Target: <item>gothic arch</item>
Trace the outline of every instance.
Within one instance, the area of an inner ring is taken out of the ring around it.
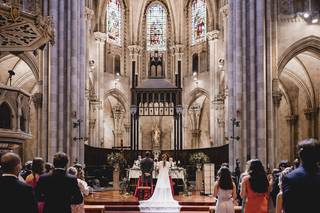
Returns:
[[[14,123],[16,116],[16,114],[14,109],[11,104],[7,101],[2,101],[1,103],[0,101],[0,106],[4,105],[8,107],[9,108],[11,117],[10,122],[10,128],[8,129],[14,129],[15,127],[15,121]]]
[[[39,78],[40,74],[39,68],[37,64],[37,60],[33,54],[29,52],[25,52],[16,54],[16,53],[7,52],[1,55],[0,56],[0,63],[6,56],[11,55],[13,55],[19,58],[25,62],[30,68],[33,73],[36,80],[37,81],[41,80]]]
[[[129,106],[130,105],[128,99],[125,95],[126,94],[122,93],[119,89],[112,89],[108,91],[107,91],[104,96],[105,101],[106,100],[108,96],[112,96],[119,100],[121,104],[124,108],[127,113],[128,111],[127,106]]]
[[[194,89],[190,92],[186,102],[187,103],[187,107],[188,109],[190,105],[198,98],[203,95],[207,97],[205,98],[209,98],[209,92],[202,88],[196,88]]]
[[[283,70],[289,61],[293,58],[299,54],[303,52],[308,51],[312,52],[318,55],[320,55],[320,37],[314,36],[309,36],[302,39],[301,39],[293,44],[288,48],[286,49],[280,58],[278,64],[278,77],[280,77],[280,75]]]
[[[206,0],[207,11],[208,19],[208,27],[207,32],[211,31],[212,30],[217,28],[218,26],[218,17],[216,1],[215,0],[213,4],[212,5],[212,1],[208,0]],[[190,11],[190,5],[193,0],[188,0],[185,5],[186,11]],[[186,14],[190,15],[189,12]]]
[[[97,19],[96,17],[97,23],[95,24],[99,27],[96,30],[96,31],[101,32],[106,32],[105,24],[106,16],[106,10],[108,1],[107,0],[103,0],[101,1],[97,1],[99,2],[97,5]],[[126,0],[120,0],[122,11],[122,15],[123,15],[122,19],[124,22],[124,19],[127,13],[127,4]],[[122,28],[124,26],[123,24]],[[124,31],[124,30],[125,29],[121,30]]]
[[[176,24],[174,18],[172,7],[170,3],[166,0],[146,0],[143,5],[142,8],[139,18],[138,26],[137,30],[138,30],[137,34],[137,42],[141,42],[141,39],[138,39],[139,38],[143,38],[144,34],[144,30],[142,28],[143,24],[146,20],[145,18],[147,10],[151,4],[153,4],[157,2],[159,2],[167,11],[168,20],[171,20],[171,29],[172,34],[171,38],[176,38],[175,36],[176,34],[175,29]],[[169,24],[168,27],[170,27]],[[167,44],[168,46],[168,43]]]

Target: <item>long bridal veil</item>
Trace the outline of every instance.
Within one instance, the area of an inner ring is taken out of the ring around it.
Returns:
[[[159,173],[156,186],[153,194],[151,198],[147,200],[143,201],[140,201],[140,203],[139,207],[141,212],[148,213],[152,213],[156,212],[161,213],[159,212],[164,213],[168,212],[172,213],[176,213],[180,212],[180,210],[181,206],[179,205],[178,201],[174,200],[171,189],[170,181],[169,176],[169,162],[165,161],[166,162],[160,161],[158,164],[159,169]]]

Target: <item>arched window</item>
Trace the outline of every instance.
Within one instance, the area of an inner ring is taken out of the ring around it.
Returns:
[[[7,129],[11,129],[11,110],[8,104],[6,103],[4,103],[0,105],[0,128]]]
[[[166,49],[166,41],[167,19],[167,12],[165,8],[159,3],[155,3],[150,6],[147,10],[146,22],[147,28],[147,50],[150,51],[154,51],[156,50],[161,51],[165,51]]]
[[[192,74],[198,74],[199,66],[199,57],[197,53],[196,53],[192,55]]]
[[[121,11],[122,13],[121,7],[120,0],[108,0],[107,9],[106,19],[107,27],[107,36],[108,34],[107,40],[108,42],[113,43],[117,45],[121,45],[121,30],[122,16]]]
[[[191,15],[192,13],[192,26],[191,24],[192,30],[192,44],[196,44],[197,43],[205,40],[206,36],[206,5],[205,0],[193,0],[192,2],[191,11],[192,9]]]

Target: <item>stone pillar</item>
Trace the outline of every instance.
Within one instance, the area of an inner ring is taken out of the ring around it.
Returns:
[[[43,97],[42,93],[35,93],[34,95],[33,93],[32,100],[33,101],[35,108],[35,122],[36,120],[35,126],[36,124],[35,128],[36,132],[34,134],[36,148],[35,153],[36,156],[40,156],[42,157],[43,150],[42,149],[41,133],[42,129],[41,127],[42,121],[41,117],[42,101],[43,100],[42,95]]]
[[[96,107],[97,113],[97,118],[96,116],[97,126],[97,140],[99,144],[99,147],[101,147],[101,144],[104,143],[104,87],[105,81],[104,83],[105,55],[105,42],[107,38],[107,34],[99,32],[95,32],[94,35],[96,43],[96,54],[97,66],[95,72],[96,70],[96,87],[95,85],[96,90],[97,100],[99,103],[100,107]]]
[[[177,87],[181,87],[182,83],[181,80],[182,72],[181,74],[182,66],[182,61],[184,45],[180,44],[176,44],[178,45],[171,46],[170,51],[171,49],[173,61],[173,74],[172,79],[175,79],[175,83]]]
[[[192,139],[192,148],[199,148],[199,144],[200,140],[199,142],[201,130],[199,129],[193,129],[192,131],[191,129]]]
[[[296,125],[298,120],[298,115],[288,115],[290,116],[286,116],[287,123],[289,127],[289,137],[288,137],[290,141],[290,161],[293,161],[297,156],[297,149],[296,151],[297,140],[296,133],[297,133],[296,129]]]
[[[54,24],[54,30],[57,36],[54,44],[48,48],[49,52],[44,61],[48,63],[45,68],[49,75],[48,82],[48,87],[49,94],[43,95],[49,99],[44,99],[45,103],[49,103],[48,110],[48,128],[49,140],[46,147],[49,161],[51,161],[54,154],[58,151],[64,151],[69,155],[71,164],[75,161],[81,162],[83,158],[83,152],[79,149],[83,150],[83,140],[79,143],[73,140],[74,137],[78,137],[78,128],[73,128],[73,122],[84,119],[84,87],[85,65],[84,16],[85,0],[72,0],[67,2],[61,1],[56,1],[48,3],[42,2],[47,5],[48,11],[44,8],[46,14],[52,17]],[[67,19],[64,17],[70,17]]]
[[[131,88],[135,87],[140,81],[138,78],[139,74],[139,68],[141,65],[141,59],[140,55],[142,50],[142,47],[137,45],[130,45],[132,46],[128,46],[130,58],[131,76]],[[141,79],[141,76],[140,77]],[[134,84],[136,85],[133,85]]]
[[[315,138],[316,136],[316,123],[318,111],[318,109],[314,108],[308,108],[304,110],[304,112],[305,116],[308,121],[308,136],[311,138]]]
[[[277,151],[277,144],[281,143],[280,142],[280,134],[279,117],[280,117],[279,113],[279,109],[282,97],[282,95],[281,91],[277,90],[278,91],[273,91],[272,95],[273,99],[273,110],[274,130],[274,135],[272,147],[269,150],[269,161],[268,163],[274,168],[276,168],[279,161],[280,160]]]
[[[83,123],[84,125],[84,143],[91,145],[91,136],[90,134],[92,131],[90,123],[91,118],[90,107],[90,97],[93,92],[93,88],[91,88],[89,76],[92,76],[96,66],[95,63],[95,59],[91,58],[93,54],[91,50],[91,43],[90,41],[92,33],[92,19],[94,16],[94,11],[86,6],[84,15],[85,23],[85,27],[86,53],[86,57],[85,55],[86,60],[85,79],[85,103],[84,114],[85,114]]]
[[[220,89],[219,81],[220,77],[220,73],[218,67],[219,54],[218,53],[218,45],[220,31],[215,30],[206,34],[209,42],[209,62],[210,84],[210,137],[213,141],[214,146],[219,146],[223,144],[224,139],[218,136],[221,136],[218,134],[219,130],[218,123],[218,113],[220,113],[216,110],[215,103],[215,98],[220,94],[219,87]]]

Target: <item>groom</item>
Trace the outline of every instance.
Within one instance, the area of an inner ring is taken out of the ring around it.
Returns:
[[[145,154],[145,158],[142,159],[140,163],[140,166],[142,174],[141,178],[142,182],[142,186],[147,187],[152,187],[152,173],[154,166],[154,162],[150,157],[150,153],[148,150]],[[145,198],[151,196],[151,188],[149,191],[145,190],[140,190],[144,192],[142,196],[143,197]]]

